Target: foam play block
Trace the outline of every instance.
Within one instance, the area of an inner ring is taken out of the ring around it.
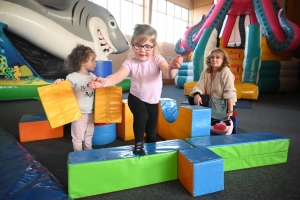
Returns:
[[[200,106],[180,106],[178,116],[176,116],[177,112],[177,105],[175,100],[167,98],[161,98],[159,105],[159,113],[158,118],[157,133],[162,137],[167,140],[176,139],[184,139],[193,137],[206,136],[210,136],[211,112],[211,108],[204,107]]]
[[[92,146],[96,146],[108,144],[116,140],[116,125],[115,123],[109,124],[105,124],[95,123],[94,126],[94,132],[92,140]]]
[[[125,99],[123,100],[122,101],[122,121],[121,123],[117,123],[117,136],[124,141],[134,140],[133,122],[133,115],[128,105],[128,101],[129,100]]]
[[[95,90],[94,113],[94,119],[95,123],[120,123],[122,120],[122,87],[118,86],[111,86],[113,87],[100,88]]]
[[[224,163],[223,158],[218,155],[210,150],[202,147],[197,148],[181,150],[178,153],[178,179],[190,193],[194,197],[211,193],[219,191],[224,190]]]
[[[45,114],[25,114],[27,115],[23,115],[19,123],[19,131],[20,141],[23,142],[48,139],[57,138],[63,137],[63,126],[58,127],[54,128],[51,128],[49,123]]]
[[[117,124],[117,136],[124,141],[132,140],[134,139],[133,126],[133,115],[129,108],[127,99],[123,99],[125,100],[122,100],[122,122]]]
[[[197,83],[197,81],[194,81],[190,82],[186,82],[184,85],[184,95],[188,96],[190,94]]]
[[[96,66],[94,70],[92,72],[95,76],[100,77],[101,77],[105,78],[113,73],[112,66],[112,61],[110,60],[96,60]]]
[[[232,116],[230,117],[233,123],[233,127],[232,134],[237,134],[238,120],[238,112],[236,111],[234,111]]]
[[[64,125],[82,118],[82,116],[74,93],[70,83],[67,79],[60,84],[52,84],[45,86],[39,87],[37,88],[40,99],[51,127],[54,128]]]
[[[167,141],[145,144],[145,150],[148,155],[144,156],[135,156],[132,152],[133,146],[125,146],[99,149],[89,150],[91,151],[72,152],[69,154],[68,161],[68,193],[73,199],[111,192],[132,188],[178,179],[177,168],[177,154],[178,150],[194,148],[183,140],[173,140],[171,141]]]
[[[229,135],[225,135],[208,137],[204,137],[190,138],[186,139],[187,142],[196,147],[202,146],[207,148],[211,150],[220,156],[224,159],[224,171],[229,171],[242,169],[277,164],[283,163],[287,162],[288,151],[290,140],[287,138],[271,132],[253,132],[251,133],[246,133]]]
[[[13,135],[7,132],[4,128],[0,127],[0,145],[1,149],[0,154],[0,180],[1,186],[0,199],[4,200],[5,199],[23,200],[28,199],[41,199],[45,200],[56,199],[66,200],[71,198],[66,194],[62,185],[54,175],[44,166],[38,161],[34,155],[30,154],[16,139]]]

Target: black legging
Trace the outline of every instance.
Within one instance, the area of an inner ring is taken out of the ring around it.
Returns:
[[[156,142],[156,130],[158,119],[158,104],[151,104],[144,102],[130,93],[129,92],[128,99],[128,105],[133,115],[133,128],[135,140],[135,143],[144,141],[144,133],[146,133],[146,141],[147,143]]]

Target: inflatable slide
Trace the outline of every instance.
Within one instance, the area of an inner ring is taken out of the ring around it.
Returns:
[[[29,60],[25,60],[6,35],[5,32],[14,34],[27,41],[39,48],[60,59],[66,60],[68,55],[77,44],[82,44],[91,47],[95,52],[97,56],[96,60],[100,62],[108,60],[107,56],[110,54],[117,54],[125,52],[129,47],[128,41],[119,28],[112,14],[104,8],[94,3],[84,0],[73,1],[47,0],[0,0],[0,12],[1,34],[0,42],[1,46],[0,85],[0,100],[10,100],[17,99],[38,98],[37,87],[52,83],[52,80],[47,80],[39,75],[35,69],[30,64]],[[126,79],[122,85],[130,85],[130,80]],[[49,71],[56,69],[50,66]]]
[[[5,35],[4,31],[8,26],[0,22],[0,40],[1,50],[0,57],[1,55],[0,76],[0,100],[22,99],[31,98],[35,99],[39,99],[39,96],[37,92],[37,87],[49,84],[52,80],[45,80],[36,73],[34,69],[28,64],[14,47],[10,41]]]

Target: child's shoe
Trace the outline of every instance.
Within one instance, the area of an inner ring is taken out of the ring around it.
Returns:
[[[133,154],[141,156],[147,155],[144,150],[143,145],[143,143],[141,142],[137,142],[134,147],[133,152]]]

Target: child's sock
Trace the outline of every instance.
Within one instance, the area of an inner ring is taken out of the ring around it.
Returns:
[[[146,154],[143,147],[144,147],[143,144],[143,142],[137,142],[134,147],[133,152],[133,154],[142,156],[146,155]]]

